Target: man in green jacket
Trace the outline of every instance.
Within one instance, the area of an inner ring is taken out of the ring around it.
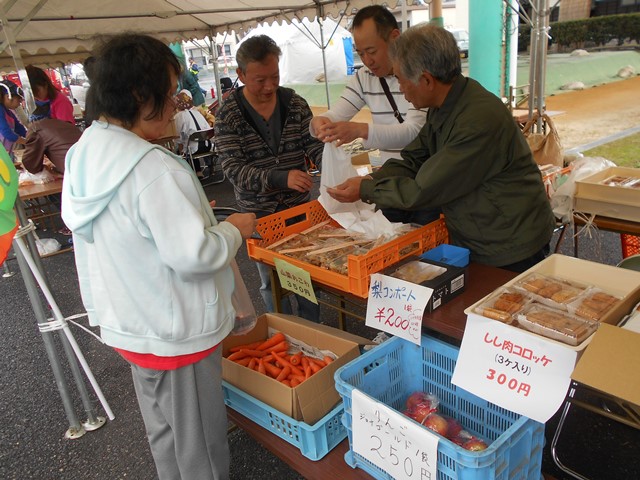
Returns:
[[[392,46],[390,52],[402,93],[417,108],[429,108],[426,123],[415,140],[401,151],[402,159],[391,159],[378,171],[367,177],[354,177],[327,191],[334,198],[342,202],[351,202],[361,199],[382,208],[398,208],[410,211],[441,206],[452,244],[470,249],[472,261],[521,272],[543,259],[549,250],[549,241],[556,223],[545,193],[540,173],[525,139],[507,109],[497,97],[483,88],[479,83],[462,75],[458,48],[452,33],[432,25],[419,25],[404,32]]]

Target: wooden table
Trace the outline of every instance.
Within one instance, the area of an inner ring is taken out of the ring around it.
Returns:
[[[35,199],[50,195],[57,194],[62,192],[63,179],[61,178],[54,181],[42,184],[37,184],[21,186],[19,188],[19,198],[24,201]]]
[[[51,200],[48,196],[59,194],[62,192],[63,181],[62,176],[54,181],[42,184],[37,184],[20,186],[18,191],[19,197],[19,202],[16,202],[16,209],[20,209],[26,217],[30,219],[35,223],[40,221],[46,224],[54,231],[56,227],[55,223],[55,219],[60,217],[60,209]],[[54,255],[72,250],[72,247],[63,248],[59,250],[44,256]]]
[[[592,222],[598,229],[611,232],[634,235],[640,235],[640,222],[637,222],[596,215]],[[581,216],[574,215],[574,223],[573,227],[574,241],[574,256],[578,258],[578,236],[577,234],[578,226],[582,226],[587,224],[587,221]]]

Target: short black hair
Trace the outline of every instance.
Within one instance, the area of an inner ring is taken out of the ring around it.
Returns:
[[[172,88],[170,72],[175,73],[176,77],[180,74],[181,66],[176,56],[167,45],[150,36],[126,33],[113,37],[97,50],[90,74],[91,83],[87,99],[95,119],[102,115],[121,121],[126,128],[132,127],[139,118],[141,107],[150,101],[153,107],[148,119],[157,118],[162,112],[167,101],[170,101],[168,94]]]
[[[244,40],[241,44],[236,53],[236,59],[238,66],[241,71],[246,73],[247,64],[255,62],[264,62],[268,56],[272,55],[279,58],[282,52],[280,48],[273,39],[266,35],[257,35]]]
[[[393,30],[398,29],[398,24],[396,19],[392,13],[385,7],[381,5],[370,5],[359,10],[354,17],[352,22],[351,31],[359,27],[368,19],[372,19],[375,23],[378,35],[384,40],[388,41],[391,33]]]

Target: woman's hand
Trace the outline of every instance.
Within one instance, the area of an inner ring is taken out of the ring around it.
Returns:
[[[243,239],[247,239],[251,237],[255,230],[257,223],[256,215],[253,213],[234,213],[228,217],[225,221],[230,223],[236,227],[240,232]]]

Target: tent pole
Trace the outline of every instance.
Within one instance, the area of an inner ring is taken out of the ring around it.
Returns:
[[[320,28],[320,37],[322,57],[323,65],[324,77],[325,89],[327,104],[327,108],[330,109],[330,96],[329,91],[327,70],[326,59],[326,46],[324,41],[323,24],[322,19],[323,11],[323,7],[319,4],[318,11],[318,18],[317,18]]]
[[[104,425],[105,419],[96,415],[84,383],[76,357],[84,367],[85,372],[110,419],[115,418],[68,327],[52,295],[45,277],[40,256],[34,257],[31,252],[38,252],[33,236],[32,227],[28,227],[25,233],[18,233],[14,241],[14,248],[30,299],[43,339],[70,426],[65,434],[65,438],[70,439],[80,438],[87,431],[92,431]],[[53,331],[63,329],[64,335],[59,336],[64,349],[84,408],[87,415],[87,421],[81,425],[73,411],[73,407],[68,388],[62,372],[62,368],[53,341]],[[36,285],[36,280],[39,285],[53,311],[53,315],[59,326],[53,327],[47,318]],[[21,201],[17,200],[15,208],[23,230],[29,224]],[[30,248],[27,248],[23,238],[25,234]]]

